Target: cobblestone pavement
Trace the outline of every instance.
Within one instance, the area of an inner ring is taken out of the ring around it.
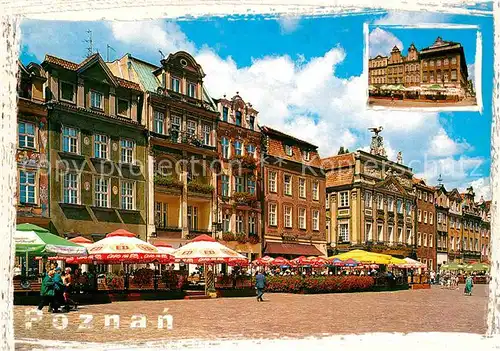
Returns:
[[[401,108],[420,107],[429,108],[452,107],[476,106],[477,104],[476,100],[472,98],[467,98],[461,101],[456,102],[442,103],[426,102],[407,99],[405,100],[396,100],[392,101],[389,99],[379,99],[370,97],[368,103],[369,106],[379,106]]]
[[[26,311],[34,308],[29,306],[15,306],[15,337],[18,342],[17,347],[24,349],[22,339],[60,340],[94,342],[125,342],[129,340],[137,342],[158,339],[218,339],[296,337],[375,332],[455,332],[486,333],[487,299],[488,290],[486,285],[476,285],[472,296],[463,296],[463,286],[458,290],[448,290],[434,287],[430,290],[309,295],[279,294],[265,294],[265,302],[259,303],[253,298],[226,298],[202,300],[115,302],[110,304],[81,306],[80,311],[67,314],[48,314],[45,308],[41,321],[34,321],[31,329],[26,328]],[[173,318],[173,329],[158,329],[158,316],[163,315],[165,307]],[[105,328],[104,318],[105,314],[120,314],[120,329]],[[147,329],[131,328],[132,315],[143,313],[147,319]],[[92,326],[88,329],[78,329],[84,314],[93,314]],[[68,319],[68,325],[63,331],[52,327],[54,315],[56,324],[60,326],[65,315]]]

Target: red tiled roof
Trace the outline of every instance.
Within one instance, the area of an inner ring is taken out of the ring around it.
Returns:
[[[76,71],[87,63],[94,58],[94,57],[99,54],[95,54],[87,58],[79,64],[66,60],[53,56],[46,54],[45,61],[62,67],[69,70]],[[122,88],[132,89],[140,91],[141,89],[137,83],[120,78],[115,76],[119,86],[124,87]]]
[[[347,153],[349,154],[345,154],[328,157],[321,160],[322,166],[325,170],[338,168],[352,166],[355,164],[355,160],[354,155],[353,153]]]
[[[303,140],[296,138],[292,136],[266,126],[262,126],[261,128],[262,132],[266,134],[278,136],[279,137],[288,139],[293,140],[298,143],[303,145],[304,146],[308,146],[312,148],[317,149],[317,146]]]
[[[314,245],[307,244],[285,243],[269,242],[266,244],[265,253],[268,254],[293,255],[304,256],[323,256],[323,253],[317,249]]]

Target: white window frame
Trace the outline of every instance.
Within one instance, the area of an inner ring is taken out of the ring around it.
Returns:
[[[233,144],[234,146],[235,156],[242,156],[243,154],[243,143],[239,140],[235,140]]]
[[[229,159],[230,155],[230,142],[228,138],[224,137],[222,137],[221,140],[221,145],[222,157],[225,159]]]
[[[235,231],[238,235],[239,234],[244,232],[244,218],[242,214],[237,214],[236,217],[236,224]]]
[[[62,101],[72,103],[76,103],[76,95],[77,93],[76,88],[76,84],[72,83],[68,81],[60,80],[59,85],[59,100]],[[73,98],[72,100],[64,99],[63,96],[63,91],[62,86],[63,84],[67,84],[72,86],[73,90]]]
[[[177,93],[181,93],[181,82],[180,78],[174,77],[176,76],[171,76],[170,79],[170,90],[171,90]],[[174,84],[175,81],[178,84]]]
[[[291,145],[285,144],[285,154],[290,157],[293,156],[293,149]]]
[[[104,94],[99,91],[92,89],[91,89],[89,93],[90,95],[90,107],[93,109],[104,110]],[[99,106],[96,106],[94,103],[96,98],[98,97],[100,96]]]
[[[319,201],[319,182],[317,181],[312,181],[312,197],[314,201]]]
[[[422,213],[421,209],[418,209],[417,214],[418,212],[418,222],[421,222],[422,220]]]
[[[74,127],[62,126],[61,131],[61,135],[62,141],[61,148],[63,152],[78,154],[80,153],[80,130]],[[77,136],[69,135],[65,135],[64,131],[66,130],[71,131],[75,131],[76,135]],[[68,140],[68,145],[69,149],[68,150],[64,150],[64,141],[66,137]],[[73,146],[75,150],[73,152]],[[74,141],[74,145],[72,145],[73,143]]]
[[[255,145],[251,144],[247,144],[246,147],[246,151],[247,155],[250,155],[255,158],[256,149]]]
[[[338,197],[339,195],[339,207],[349,207],[349,191],[340,191]]]
[[[35,205],[38,203],[37,194],[37,173],[38,172],[24,169],[21,169],[18,174],[19,178],[19,202],[23,204],[30,204]],[[21,188],[25,188],[25,195],[26,193],[25,199],[21,198]],[[25,174],[24,178],[27,180],[21,184],[21,174],[23,173]],[[29,194],[32,187],[33,201],[30,201],[30,197]],[[28,181],[32,176],[33,182]]]
[[[276,193],[277,193],[277,174],[279,174],[275,171],[269,170],[268,173],[268,186],[269,192]]]
[[[301,177],[299,179],[299,197],[302,198],[306,198],[306,179]]]
[[[268,217],[269,225],[272,226],[277,226],[277,204],[275,203],[269,203],[269,212]]]
[[[303,159],[306,161],[310,161],[310,151],[306,150],[304,150],[303,153]]]
[[[349,242],[349,222],[345,221],[347,222],[339,222],[338,233],[339,233],[338,238],[339,241],[342,242]]]
[[[433,248],[434,247],[433,242],[433,238],[434,240],[433,234],[428,233],[430,234],[428,234],[428,238],[429,242],[428,243],[430,248]]]
[[[109,147],[110,141],[110,137],[106,135],[102,134],[94,134],[93,138],[94,140],[94,146],[93,150],[94,158],[105,159],[109,159],[110,157]],[[105,141],[104,141],[100,139],[105,139]]]
[[[394,198],[392,197],[388,197],[388,211],[390,212],[394,212]]]
[[[408,227],[406,231],[407,235],[407,244],[410,245],[411,245],[412,230],[409,228]]]
[[[366,209],[367,208],[371,209],[372,207],[372,193],[369,191],[365,191],[364,201],[364,205]]]
[[[203,130],[203,139],[204,145],[209,146],[211,146],[212,142],[212,137],[211,139],[212,132],[212,128],[211,126],[207,124],[203,124],[202,128]]]
[[[94,180],[94,203],[95,207],[110,208],[111,204],[110,203],[110,187],[111,183],[110,178],[104,177],[95,177]],[[103,184],[99,183],[103,181],[106,181],[106,191],[103,191]]]
[[[160,111],[154,110],[153,115],[153,131],[156,133],[161,134],[165,134],[165,115],[164,113]]]
[[[312,213],[312,229],[315,231],[319,231],[319,210],[314,210],[313,208]]]
[[[76,173],[68,172],[63,175],[62,184],[62,193],[63,197],[62,199],[63,203],[72,204],[80,204],[80,174]],[[75,177],[75,179],[67,179],[67,176]],[[68,201],[66,201],[66,191],[68,195],[67,197]],[[74,201],[71,200],[74,199]]]
[[[120,157],[121,163],[128,164],[134,164],[135,160],[135,141],[131,139],[120,139]]]
[[[116,111],[118,116],[127,117],[128,119],[130,112],[130,101],[126,99],[124,99],[118,98],[117,101]],[[126,102],[127,104],[126,114],[121,114],[119,111],[120,100],[122,102]]]
[[[223,216],[222,220],[223,226],[223,231],[225,232],[229,232],[231,229],[231,214],[229,213],[224,213]]]
[[[248,218],[248,233],[249,235],[253,235],[257,234],[256,219],[254,216],[250,215]]]
[[[136,206],[135,201],[136,186],[136,182],[128,180],[122,180],[120,186],[120,205],[121,209],[126,210],[135,210]],[[127,189],[124,188],[127,187]]]
[[[160,202],[155,202],[155,218],[154,216],[155,222],[155,226],[159,228],[164,228],[168,226],[168,203]]]
[[[394,227],[392,226],[388,226],[388,240],[391,245],[393,244],[394,240]]]
[[[293,226],[293,220],[292,207],[290,206],[284,206],[284,227],[287,228],[292,228]]]
[[[427,211],[424,211],[423,216],[424,214],[423,220],[424,218],[424,223],[427,224],[428,220],[428,215]]]
[[[187,85],[187,90],[186,95],[193,98],[197,98],[197,84],[192,82],[188,82]]]
[[[429,212],[429,224],[433,224],[433,219],[434,217],[432,212]]]
[[[307,214],[306,216],[307,211],[306,208],[299,208],[299,213],[298,217],[299,221],[299,229],[307,229],[306,218],[307,220]]]
[[[365,223],[365,235],[366,241],[373,241],[373,227],[372,223]]]
[[[378,242],[382,242],[384,241],[383,238],[384,230],[382,229],[384,229],[382,224],[377,224],[377,240]]]
[[[283,177],[284,191],[284,195],[291,196],[292,196],[292,184],[293,180],[292,179],[292,175],[288,174],[284,174]],[[289,177],[289,182],[286,181],[286,178]]]
[[[33,123],[25,121],[19,121],[18,124],[18,148],[36,149],[37,143],[36,144],[37,138],[36,139],[37,130],[36,125]],[[26,130],[27,130],[27,126],[31,126],[33,129],[33,134],[27,133]],[[20,128],[23,124],[24,126],[24,132],[22,133],[20,132]],[[32,142],[32,145],[29,145],[30,141]]]
[[[225,174],[221,175],[221,186],[222,196],[225,197],[229,197],[230,195],[230,177],[227,175],[223,175]]]
[[[191,136],[196,136],[197,134],[197,122],[193,120],[188,120],[186,126],[186,130],[188,135]]]

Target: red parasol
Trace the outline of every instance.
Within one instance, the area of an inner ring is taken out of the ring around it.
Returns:
[[[252,265],[257,266],[266,266],[271,265],[274,260],[274,258],[267,256],[265,256],[252,261]]]
[[[273,266],[291,266],[290,261],[282,257],[278,257],[274,259],[272,263]]]
[[[290,260],[290,263],[295,266],[307,266],[312,264],[311,259],[308,258],[304,256],[301,256],[294,259]]]

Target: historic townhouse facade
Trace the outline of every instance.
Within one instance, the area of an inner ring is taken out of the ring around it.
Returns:
[[[261,164],[264,185],[263,218],[264,254],[274,256],[296,257],[302,255],[307,256],[318,255],[322,256],[327,254],[326,246],[325,185],[325,180],[316,146],[273,129],[263,126],[261,130],[263,138],[262,148],[263,160]]]
[[[218,221],[221,225],[218,231],[218,235],[225,245],[248,256],[251,261],[261,255],[261,199],[262,195],[260,162],[261,156],[261,135],[257,117],[259,112],[250,103],[246,103],[237,92],[230,100],[225,97],[217,100],[219,116],[217,127],[217,141],[218,155],[221,165],[221,170],[217,180]]]
[[[216,127],[219,114],[215,103],[208,95],[204,87],[203,79],[205,75],[202,68],[189,53],[180,51],[163,58],[158,66],[143,61],[128,54],[116,61],[108,64],[112,71],[139,84],[144,93],[144,122],[148,132],[149,145],[148,164],[148,214],[148,240],[152,241],[159,240],[170,243],[173,247],[178,247],[191,238],[200,234],[215,235],[217,224],[217,201],[216,192],[218,160]]]
[[[481,236],[480,229],[482,225],[481,221],[482,221],[481,213],[480,209],[474,201],[475,195],[472,187],[469,187],[462,195],[463,200],[462,205],[463,216],[462,219],[462,246],[461,244],[463,258],[463,262],[466,263],[475,262],[481,260]]]
[[[18,83],[18,132],[16,157],[18,169],[17,208],[17,223],[23,223],[27,222],[49,228],[50,223],[49,202],[48,145],[48,134],[47,109],[45,105],[44,84],[47,79],[44,71],[39,65],[32,63],[26,67],[19,62]]]
[[[481,231],[481,262],[489,262],[490,260],[491,248],[490,244],[491,230],[490,224],[491,218],[491,200],[485,202],[482,196],[478,204],[481,211],[482,222]]]
[[[447,263],[449,259],[448,256],[448,248],[449,244],[448,233],[449,202],[448,194],[444,186],[442,184],[437,187],[434,195],[435,199],[436,215],[436,224],[437,246],[437,269],[443,264]]]
[[[417,49],[413,43],[412,43],[408,49],[408,53],[405,59],[405,65],[404,86],[407,87],[416,86],[420,86],[421,82],[421,78],[420,61],[419,53]]]
[[[436,248],[437,244],[436,231],[436,221],[435,223],[436,212],[434,202],[434,188],[427,185],[423,179],[413,178],[413,182],[416,194],[417,220],[417,257],[422,263],[426,264],[429,270],[436,270]]]
[[[404,69],[405,69],[404,58],[401,52],[397,46],[394,46],[392,50],[388,59],[387,72],[387,78],[386,80],[388,84],[403,84],[405,80]]]
[[[449,209],[448,214],[448,259],[450,262],[462,260],[461,240],[462,234],[462,197],[456,188],[448,192]]]
[[[397,163],[387,159],[383,145],[383,139],[379,134],[382,128],[372,128],[375,134],[372,138],[372,143],[370,153],[359,150],[355,152],[326,158],[321,161],[326,173],[327,187],[328,215],[330,219],[329,233],[329,244],[332,252],[345,252],[357,248],[404,257],[411,256],[416,257],[415,240],[416,219],[415,214],[415,190],[412,183],[413,174],[411,169],[403,165],[401,154],[399,154]]]
[[[378,55],[369,61],[368,67],[369,69],[369,83],[372,85],[379,85],[386,84],[388,59],[386,56]]]
[[[79,64],[46,54],[42,66],[46,73],[46,96],[49,119],[50,185],[50,214],[52,225],[57,233],[67,236],[82,235],[98,239],[107,233],[123,227],[145,239],[146,231],[145,183],[146,139],[141,123],[140,104],[141,88],[136,84],[113,75],[98,53],[94,54]]]

